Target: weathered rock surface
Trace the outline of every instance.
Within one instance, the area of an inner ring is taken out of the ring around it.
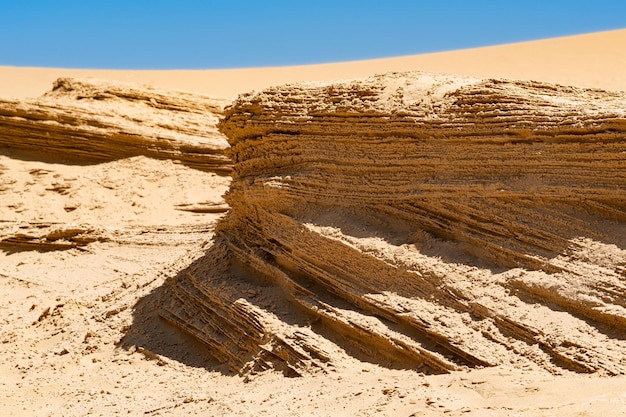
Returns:
[[[108,161],[135,156],[177,160],[194,168],[228,174],[231,169],[230,159],[223,154],[228,145],[224,137],[217,131],[216,124],[227,101],[196,94],[160,90],[153,88],[89,79],[85,80],[62,78],[55,82],[52,91],[37,99],[20,100],[12,99],[0,99],[0,148],[16,149],[47,158],[55,158],[65,162],[87,163],[96,161]]]
[[[288,85],[242,96],[227,110],[219,128],[230,138],[235,175],[227,199],[232,209],[218,225],[218,238],[207,257],[169,283],[172,296],[161,315],[203,341],[215,356],[242,371],[275,367],[295,372],[332,363],[338,347],[364,360],[434,372],[502,364],[565,373],[570,371],[613,375],[626,373],[626,94],[533,83],[404,73],[336,83]]]

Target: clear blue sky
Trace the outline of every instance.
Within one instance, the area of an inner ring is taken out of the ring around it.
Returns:
[[[0,65],[87,68],[152,69],[187,68],[223,68],[304,64],[406,55],[481,46],[614,29],[626,28],[626,0],[530,0],[526,1],[450,0],[433,1],[363,0],[308,1],[302,0],[222,0],[218,1],[70,0],[0,0]]]

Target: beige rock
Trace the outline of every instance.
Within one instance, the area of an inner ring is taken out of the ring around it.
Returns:
[[[141,155],[158,159],[173,159],[195,168],[228,174],[231,168],[230,161],[224,154],[227,144],[222,135],[217,132],[216,125],[226,101],[196,94],[164,91],[153,88],[89,79],[82,80],[61,78],[54,83],[52,91],[37,99],[0,99],[0,147],[15,149],[65,162],[107,161]]]
[[[625,327],[626,203],[626,134],[626,94],[530,82],[478,79],[418,73],[397,73],[344,82],[288,85],[242,96],[227,110],[219,128],[229,137],[235,170],[227,201],[233,209],[217,225],[219,237],[211,253],[186,274],[170,283],[172,296],[162,315],[201,340],[217,357],[244,372],[268,367],[306,369],[340,361],[342,348],[375,363],[416,368],[431,373],[498,365],[544,370],[558,374],[570,372],[626,374],[626,342],[619,335]],[[320,355],[312,349],[323,338],[333,343]],[[244,296],[252,290],[268,295],[261,299]]]

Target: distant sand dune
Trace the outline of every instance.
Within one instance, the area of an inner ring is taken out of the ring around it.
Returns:
[[[182,90],[231,98],[241,93],[287,83],[315,80],[328,80],[361,77],[393,71],[424,71],[460,74],[481,77],[493,77],[542,81],[561,84],[617,90],[626,90],[626,29],[597,33],[473,49],[383,59],[303,66],[216,70],[174,70],[170,71],[134,70],[84,70],[49,68],[0,67],[0,96],[33,97],[43,94],[56,78],[63,77],[92,77],[151,84],[164,88]]]

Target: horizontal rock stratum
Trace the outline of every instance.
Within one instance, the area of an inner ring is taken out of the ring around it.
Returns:
[[[344,353],[388,366],[410,367],[433,373],[503,364],[520,368],[544,369],[553,373],[582,372],[614,375],[626,372],[626,94],[526,82],[476,79],[405,72],[343,82],[287,85],[241,96],[226,112],[219,129],[229,137],[235,173],[227,199],[232,209],[218,225],[218,238],[207,255],[168,284],[171,297],[160,314],[198,338],[219,359],[244,372],[274,367],[290,374],[330,365]]]
[[[86,163],[108,161],[140,155],[158,159],[172,159],[194,168],[228,174],[231,169],[230,159],[224,154],[229,145],[218,131],[216,126],[226,100],[191,93],[162,90],[151,87],[92,79],[59,78],[51,91],[36,99],[10,99],[0,98],[0,148],[10,148],[39,157],[77,163]]]

